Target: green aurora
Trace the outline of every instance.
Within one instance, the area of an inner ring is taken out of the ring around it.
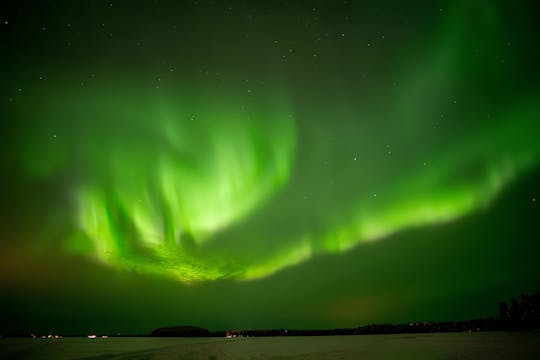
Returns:
[[[443,228],[490,209],[504,192],[538,172],[540,160],[540,95],[537,74],[530,73],[540,57],[520,41],[531,25],[531,19],[512,25],[527,13],[527,5],[510,11],[499,1],[424,4],[394,12],[374,5],[315,3],[310,7],[298,4],[258,6],[241,3],[223,6],[204,2],[187,5],[161,4],[150,31],[136,35],[140,18],[125,20],[121,4],[80,5],[92,14],[85,21],[72,14],[74,5],[62,4],[60,13],[22,22],[14,5],[8,26],[23,26],[30,35],[37,23],[51,23],[49,31],[65,27],[64,15],[72,18],[60,41],[77,43],[71,31],[83,32],[100,14],[106,17],[77,49],[64,50],[49,37],[29,46],[8,31],[12,53],[3,66],[11,70],[4,91],[8,106],[1,111],[10,119],[3,147],[14,155],[4,162],[14,169],[6,185],[18,183],[10,200],[20,194],[12,225],[4,226],[4,235],[24,239],[16,245],[3,241],[6,254],[48,254],[59,259],[87,259],[89,267],[118,271],[130,277],[147,276],[180,282],[180,286],[249,283],[270,278],[303,265],[313,267],[330,253],[338,259],[368,250],[366,242],[382,242],[421,229]],[[47,41],[55,44],[37,67],[26,55],[46,49]],[[251,29],[221,13],[228,11],[247,16]],[[367,16],[387,12],[386,29]],[[301,33],[289,21],[304,18]],[[31,231],[13,225],[23,221],[33,223]],[[527,286],[538,284],[538,271],[530,276]],[[174,23],[172,36],[163,27]],[[339,308],[347,313],[352,301]],[[362,315],[347,321],[371,319]],[[282,30],[272,29],[273,20]],[[136,11],[144,13],[148,3]],[[406,30],[396,24],[404,20]]]

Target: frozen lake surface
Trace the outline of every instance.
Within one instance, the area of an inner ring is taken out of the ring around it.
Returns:
[[[0,339],[0,359],[85,359],[89,360],[108,359],[202,359],[206,360],[235,359],[405,359],[540,359],[540,332],[518,333],[488,332],[485,333],[450,333],[344,336],[300,337],[268,337],[227,339],[223,338],[152,338],[148,337],[95,339],[79,338],[45,339]]]

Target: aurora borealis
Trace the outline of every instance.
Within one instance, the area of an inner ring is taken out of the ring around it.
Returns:
[[[243,1],[60,2],[32,6],[21,1],[2,6],[1,38],[7,48],[2,60],[2,182],[3,188],[0,283],[8,316],[3,329],[24,330],[54,326],[61,331],[78,332],[94,326],[109,331],[136,332],[167,324],[194,323],[211,328],[353,326],[361,323],[425,319],[442,320],[494,315],[498,301],[540,286],[540,271],[534,266],[539,248],[538,183],[540,176],[540,74],[537,70],[540,54],[534,43],[537,5],[529,1],[511,5],[501,1],[414,2],[410,4],[344,1],[250,3]],[[97,305],[104,313],[80,311]],[[134,321],[131,314],[144,312]]]

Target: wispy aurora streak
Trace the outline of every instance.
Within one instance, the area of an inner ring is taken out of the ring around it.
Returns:
[[[468,67],[477,60],[468,58],[460,52],[469,42],[467,30],[474,20],[485,33],[476,34],[481,38],[499,29],[493,7],[486,5],[482,12],[462,4],[451,11],[442,32],[429,41],[433,44],[421,63],[403,64],[401,87],[384,101],[384,109],[363,116],[365,123],[380,121],[397,130],[388,140],[427,144],[421,159],[416,151],[386,165],[389,171],[373,172],[370,165],[379,160],[364,150],[355,156],[343,154],[350,161],[344,164],[341,177],[359,181],[357,187],[341,190],[350,193],[349,197],[315,210],[308,204],[288,208],[279,198],[291,185],[300,171],[298,151],[306,143],[300,135],[292,99],[285,90],[249,95],[223,91],[198,97],[186,89],[171,89],[166,96],[161,93],[150,96],[127,86],[114,86],[108,91],[87,89],[84,93],[59,98],[66,117],[79,119],[76,123],[58,122],[54,147],[43,146],[43,151],[25,153],[28,170],[47,177],[70,165],[80,174],[72,186],[77,210],[76,221],[82,232],[73,236],[65,246],[72,251],[81,251],[112,267],[168,276],[187,282],[221,279],[251,279],[263,277],[322,253],[339,253],[363,242],[382,238],[406,228],[454,220],[487,205],[512,179],[538,165],[540,155],[540,143],[535,135],[540,133],[538,99],[534,93],[527,99],[504,104],[493,110],[489,120],[479,121],[481,111],[463,111],[456,113],[467,126],[447,135],[444,142],[434,144],[433,115],[446,111],[439,97],[463,90]],[[243,225],[255,217],[260,223],[265,209],[273,200],[280,204],[281,220],[258,230],[244,230]],[[295,224],[303,210],[315,218],[326,218],[316,226]],[[321,130],[308,119],[302,136],[308,136]],[[397,176],[391,170],[398,165],[402,168]],[[370,146],[359,144],[360,149],[368,150]]]
[[[78,192],[80,208],[79,222],[83,230],[95,246],[95,255],[105,263],[157,273],[165,272],[185,281],[214,279],[223,277],[222,260],[200,254],[196,248],[224,227],[243,218],[261,204],[287,181],[295,149],[295,132],[291,110],[285,102],[268,104],[254,103],[247,108],[230,101],[207,101],[194,112],[182,112],[181,105],[176,108],[160,108],[158,114],[159,132],[148,143],[144,138],[136,145],[141,147],[134,155],[131,145],[114,141],[107,151],[109,166],[106,172],[108,187],[101,183],[81,187]],[[149,120],[142,118],[143,123]]]

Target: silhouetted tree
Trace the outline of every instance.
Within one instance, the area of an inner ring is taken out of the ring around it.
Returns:
[[[509,310],[508,305],[505,301],[501,301],[499,305],[499,319],[504,322],[504,321],[508,321],[509,317]]]

